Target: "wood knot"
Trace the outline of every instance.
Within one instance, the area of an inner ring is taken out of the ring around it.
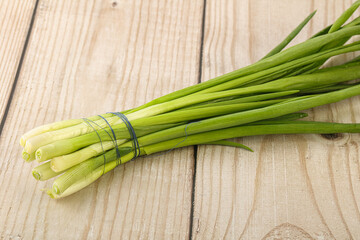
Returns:
[[[336,133],[332,134],[321,134],[322,137],[328,140],[338,140],[344,137],[344,135],[340,133]]]
[[[117,5],[117,2],[115,1],[113,3],[112,1],[112,6],[114,9]]]
[[[293,225],[289,223],[284,223],[274,228],[269,232],[261,239],[266,240],[286,239],[296,239],[313,240],[313,239],[309,233],[308,233],[303,229],[297,226]]]

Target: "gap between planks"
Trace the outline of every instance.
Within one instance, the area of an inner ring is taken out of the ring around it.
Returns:
[[[23,48],[20,58],[19,62],[11,89],[10,93],[4,112],[3,116],[0,123],[0,136],[1,136],[7,117],[11,104],[14,94],[15,90],[20,74],[23,62],[26,52],[31,34],[35,20],[36,16],[37,9],[39,1],[40,0],[36,0],[34,8],[32,14],[26,37]]]
[[[194,215],[195,195],[196,176],[197,166],[198,145],[194,145],[194,161],[192,181],[191,205],[190,212],[189,236],[189,240],[193,239],[193,227]],[[201,83],[202,78],[202,74],[203,54],[204,40],[205,30],[206,10],[206,0],[204,0],[203,3],[202,21],[201,26],[200,48],[199,51],[200,51],[199,56],[199,69],[198,80],[198,84]]]

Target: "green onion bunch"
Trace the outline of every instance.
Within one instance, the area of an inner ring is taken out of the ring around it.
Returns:
[[[360,85],[356,80],[360,78],[360,57],[337,66],[324,67],[324,63],[331,58],[341,54],[352,53],[360,50],[360,41],[353,41],[353,37],[360,34],[360,16],[348,22],[360,4],[358,0],[332,24],[304,42],[285,49],[289,43],[313,17],[315,12],[311,14],[281,43],[262,59],[253,64],[207,81],[163,96],[136,108],[120,112],[129,121],[124,121],[118,114],[108,113],[83,119],[73,119],[44,125],[31,130],[21,137],[20,144],[24,148],[22,156],[28,162],[35,160],[40,164],[32,170],[33,177],[41,181],[55,178],[51,188],[45,191],[53,198],[61,198],[76,192],[87,186],[112,169],[137,157],[174,149],[186,146],[202,144],[212,144],[239,147],[252,151],[246,146],[226,140],[238,137],[268,134],[318,133],[325,134],[345,132],[352,133],[360,133],[360,125],[299,120],[307,115],[299,111],[326,104],[337,102],[360,94]],[[130,133],[134,130],[136,138]]]

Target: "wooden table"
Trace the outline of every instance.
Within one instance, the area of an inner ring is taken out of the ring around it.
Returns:
[[[302,20],[311,12],[318,8],[317,16],[294,42],[300,42],[334,21],[353,1],[349,0],[218,0],[106,0],[80,1],[30,0],[0,0],[0,239],[276,239],[360,239],[360,179],[359,134],[317,135],[289,135],[250,137],[237,140],[255,149],[255,153],[229,147],[207,146],[190,147],[151,157],[142,158],[119,167],[79,193],[61,200],[53,200],[39,190],[51,186],[51,182],[36,182],[31,175],[32,164],[25,163],[21,158],[20,136],[26,131],[38,125],[63,119],[76,118],[134,107],[172,91],[198,83],[257,61],[279,42]],[[360,97],[308,111],[310,119],[343,122],[360,122]],[[335,59],[330,64],[343,62],[353,56],[346,56]]]

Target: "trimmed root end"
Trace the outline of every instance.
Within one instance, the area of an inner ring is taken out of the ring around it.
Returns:
[[[54,183],[52,187],[52,192],[53,192],[58,195],[62,194],[61,193],[60,190],[56,184]]]
[[[23,151],[22,153],[22,157],[27,163],[30,159],[30,154],[26,153],[28,152]]]
[[[37,150],[35,153],[35,157],[37,162],[43,162],[42,157],[42,155],[41,150]]]
[[[37,180],[41,180],[41,174],[40,173],[36,171],[32,171],[32,173],[33,177]]]

